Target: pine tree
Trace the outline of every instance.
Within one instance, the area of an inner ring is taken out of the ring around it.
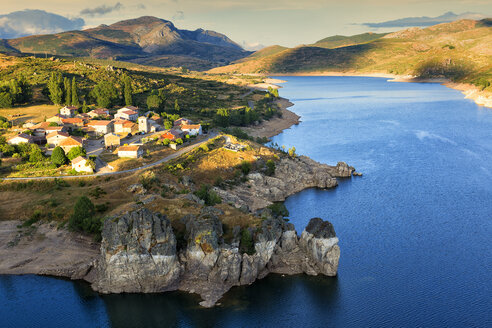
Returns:
[[[64,79],[65,103],[65,105],[70,106],[72,101],[71,92],[71,86],[70,81],[66,76]]]
[[[89,110],[89,109],[85,100],[84,99],[82,107],[82,111],[83,113],[87,113]]]
[[[78,95],[76,82],[75,77],[73,77],[71,87],[71,104],[78,107],[80,105]]]

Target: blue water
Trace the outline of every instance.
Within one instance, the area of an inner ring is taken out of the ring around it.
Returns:
[[[273,138],[278,145],[295,146],[298,152],[331,165],[343,159],[365,175],[345,180],[334,190],[307,190],[289,198],[286,203],[291,215],[290,219],[300,232],[311,217],[318,216],[332,221],[340,239],[341,255],[338,278],[270,275],[250,286],[235,288],[221,300],[222,305],[213,309],[200,309],[197,296],[177,292],[157,295],[120,295],[100,296],[92,292],[86,284],[51,278],[31,276],[0,276],[0,327],[195,327],[300,327],[492,327],[492,110],[478,106],[463,97],[461,93],[437,84],[389,83],[385,79],[354,77],[287,77],[280,94],[296,103],[292,109],[302,117],[302,123]]]

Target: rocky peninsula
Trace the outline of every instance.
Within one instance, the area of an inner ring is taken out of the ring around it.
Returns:
[[[212,307],[233,286],[248,285],[270,273],[291,274],[300,274],[336,276],[340,251],[336,234],[332,224],[319,218],[312,219],[300,236],[282,215],[269,208],[273,203],[282,201],[291,195],[308,188],[334,188],[337,184],[337,178],[346,178],[356,174],[354,168],[341,161],[335,166],[322,164],[304,156],[283,156],[278,157],[274,174],[267,172],[261,158],[257,158],[257,169],[244,176],[241,183],[228,188],[217,186],[212,188],[222,199],[223,208],[208,206],[191,192],[185,195],[173,194],[171,201],[185,200],[195,208],[194,213],[171,219],[158,201],[170,201],[139,184],[133,185],[126,191],[134,195],[134,201],[104,220],[101,243],[97,243],[64,229],[57,229],[55,224],[37,223],[28,228],[23,228],[20,221],[0,221],[0,238],[3,242],[0,248],[0,274],[38,274],[59,276],[88,281],[94,290],[103,293],[155,293],[176,290],[199,294],[202,299],[201,306]],[[233,208],[237,212],[255,219],[227,227],[223,220],[225,208]],[[190,178],[182,177],[176,185],[170,187],[196,189]]]

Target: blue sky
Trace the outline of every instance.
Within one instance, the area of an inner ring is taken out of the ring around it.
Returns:
[[[207,1],[179,0],[141,0],[133,1],[117,0],[113,1],[99,0],[72,1],[66,0],[46,0],[40,1],[26,0],[2,1],[1,14],[6,14],[13,11],[27,9],[41,9],[71,18],[81,17],[85,20],[86,26],[96,26],[103,23],[108,24],[124,19],[148,15],[155,16],[173,21],[177,27],[189,29],[201,28],[215,30],[225,34],[237,42],[250,44],[259,43],[265,45],[279,44],[286,46],[293,46],[305,43],[311,43],[325,37],[337,34],[349,35],[369,31],[379,32],[397,30],[397,28],[373,29],[360,24],[367,22],[379,22],[413,16],[438,16],[451,10],[456,13],[476,12],[492,16],[492,0],[375,0],[371,1],[355,0],[252,0],[248,1],[234,0],[211,0]]]

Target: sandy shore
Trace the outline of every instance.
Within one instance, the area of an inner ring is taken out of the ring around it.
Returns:
[[[300,120],[300,116],[289,110],[287,108],[295,105],[285,98],[281,98],[276,101],[281,109],[282,117],[280,118],[275,118],[265,121],[258,125],[253,127],[243,128],[245,132],[254,137],[263,137],[270,138],[280,133],[284,130],[289,128],[293,125],[299,124]]]
[[[480,90],[475,86],[471,84],[459,83],[455,83],[443,78],[422,79],[411,75],[399,75],[384,73],[364,73],[349,71],[351,72],[324,72],[302,73],[280,74],[269,74],[269,76],[350,76],[371,77],[388,78],[390,82],[401,82],[424,83],[440,83],[447,87],[461,91],[465,96],[468,99],[474,100],[476,104],[490,108],[492,108],[492,93],[488,92],[484,92]]]
[[[17,228],[23,221],[0,221],[0,274],[35,274],[68,277],[75,279],[81,279],[85,277],[92,265],[92,261],[99,255],[99,243],[94,242],[91,237],[69,232],[65,229],[57,230],[55,224],[35,224],[30,227]]]

